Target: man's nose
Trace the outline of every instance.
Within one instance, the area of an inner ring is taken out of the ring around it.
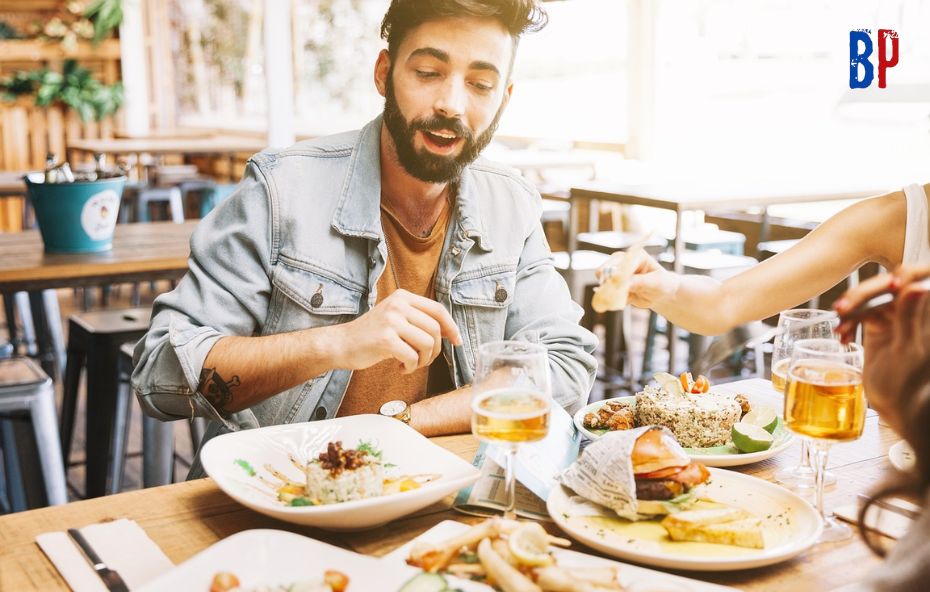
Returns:
[[[451,76],[446,79],[442,86],[434,104],[434,109],[445,117],[454,118],[461,117],[464,113],[466,101],[467,100],[464,80]]]

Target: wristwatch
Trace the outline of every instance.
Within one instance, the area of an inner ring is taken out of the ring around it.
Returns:
[[[399,400],[393,400],[387,402],[382,405],[379,412],[381,415],[394,418],[406,424],[409,424],[411,419],[411,408],[405,401]]]

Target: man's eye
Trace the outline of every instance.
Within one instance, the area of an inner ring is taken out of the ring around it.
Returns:
[[[485,83],[480,82],[472,83],[473,87],[480,91],[484,92],[488,92],[494,89],[493,85]]]
[[[438,76],[438,73],[430,71],[426,71],[418,70],[417,69],[416,74],[419,78],[432,78]]]

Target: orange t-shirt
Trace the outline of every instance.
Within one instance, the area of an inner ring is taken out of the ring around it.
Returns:
[[[382,204],[381,209],[381,219],[388,252],[385,268],[377,283],[378,303],[399,288],[435,300],[434,281],[450,217],[450,208],[447,203],[428,236],[417,236],[406,229],[392,212]],[[365,413],[378,413],[382,404],[392,400],[402,400],[411,404],[426,397],[431,367],[423,367],[409,374],[403,374],[403,368],[397,360],[392,358],[381,362],[369,368],[354,372],[337,416],[344,416]],[[433,364],[443,364],[443,370],[449,374],[441,355]]]

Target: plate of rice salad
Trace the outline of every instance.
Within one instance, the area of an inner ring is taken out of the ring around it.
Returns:
[[[689,456],[708,466],[719,467],[741,466],[768,459],[786,450],[793,442],[792,434],[784,425],[783,419],[774,409],[768,408],[766,417],[772,420],[766,428],[768,441],[756,449],[742,450],[732,441],[733,426],[747,420],[751,410],[762,411],[766,406],[756,404],[749,395],[730,393],[726,388],[712,389],[710,383],[702,376],[695,380],[687,372],[678,377],[665,373],[657,373],[656,384],[649,384],[634,396],[623,396],[591,403],[577,411],[573,418],[575,426],[584,437],[593,440],[610,431],[625,430],[644,425],[660,425],[671,429]]]
[[[476,481],[481,473],[474,466],[435,444],[402,422],[379,415],[360,415],[335,419],[252,429],[218,436],[205,443],[200,458],[207,473],[223,491],[240,503],[256,511],[285,521],[332,530],[356,530],[374,527],[419,510]]]

